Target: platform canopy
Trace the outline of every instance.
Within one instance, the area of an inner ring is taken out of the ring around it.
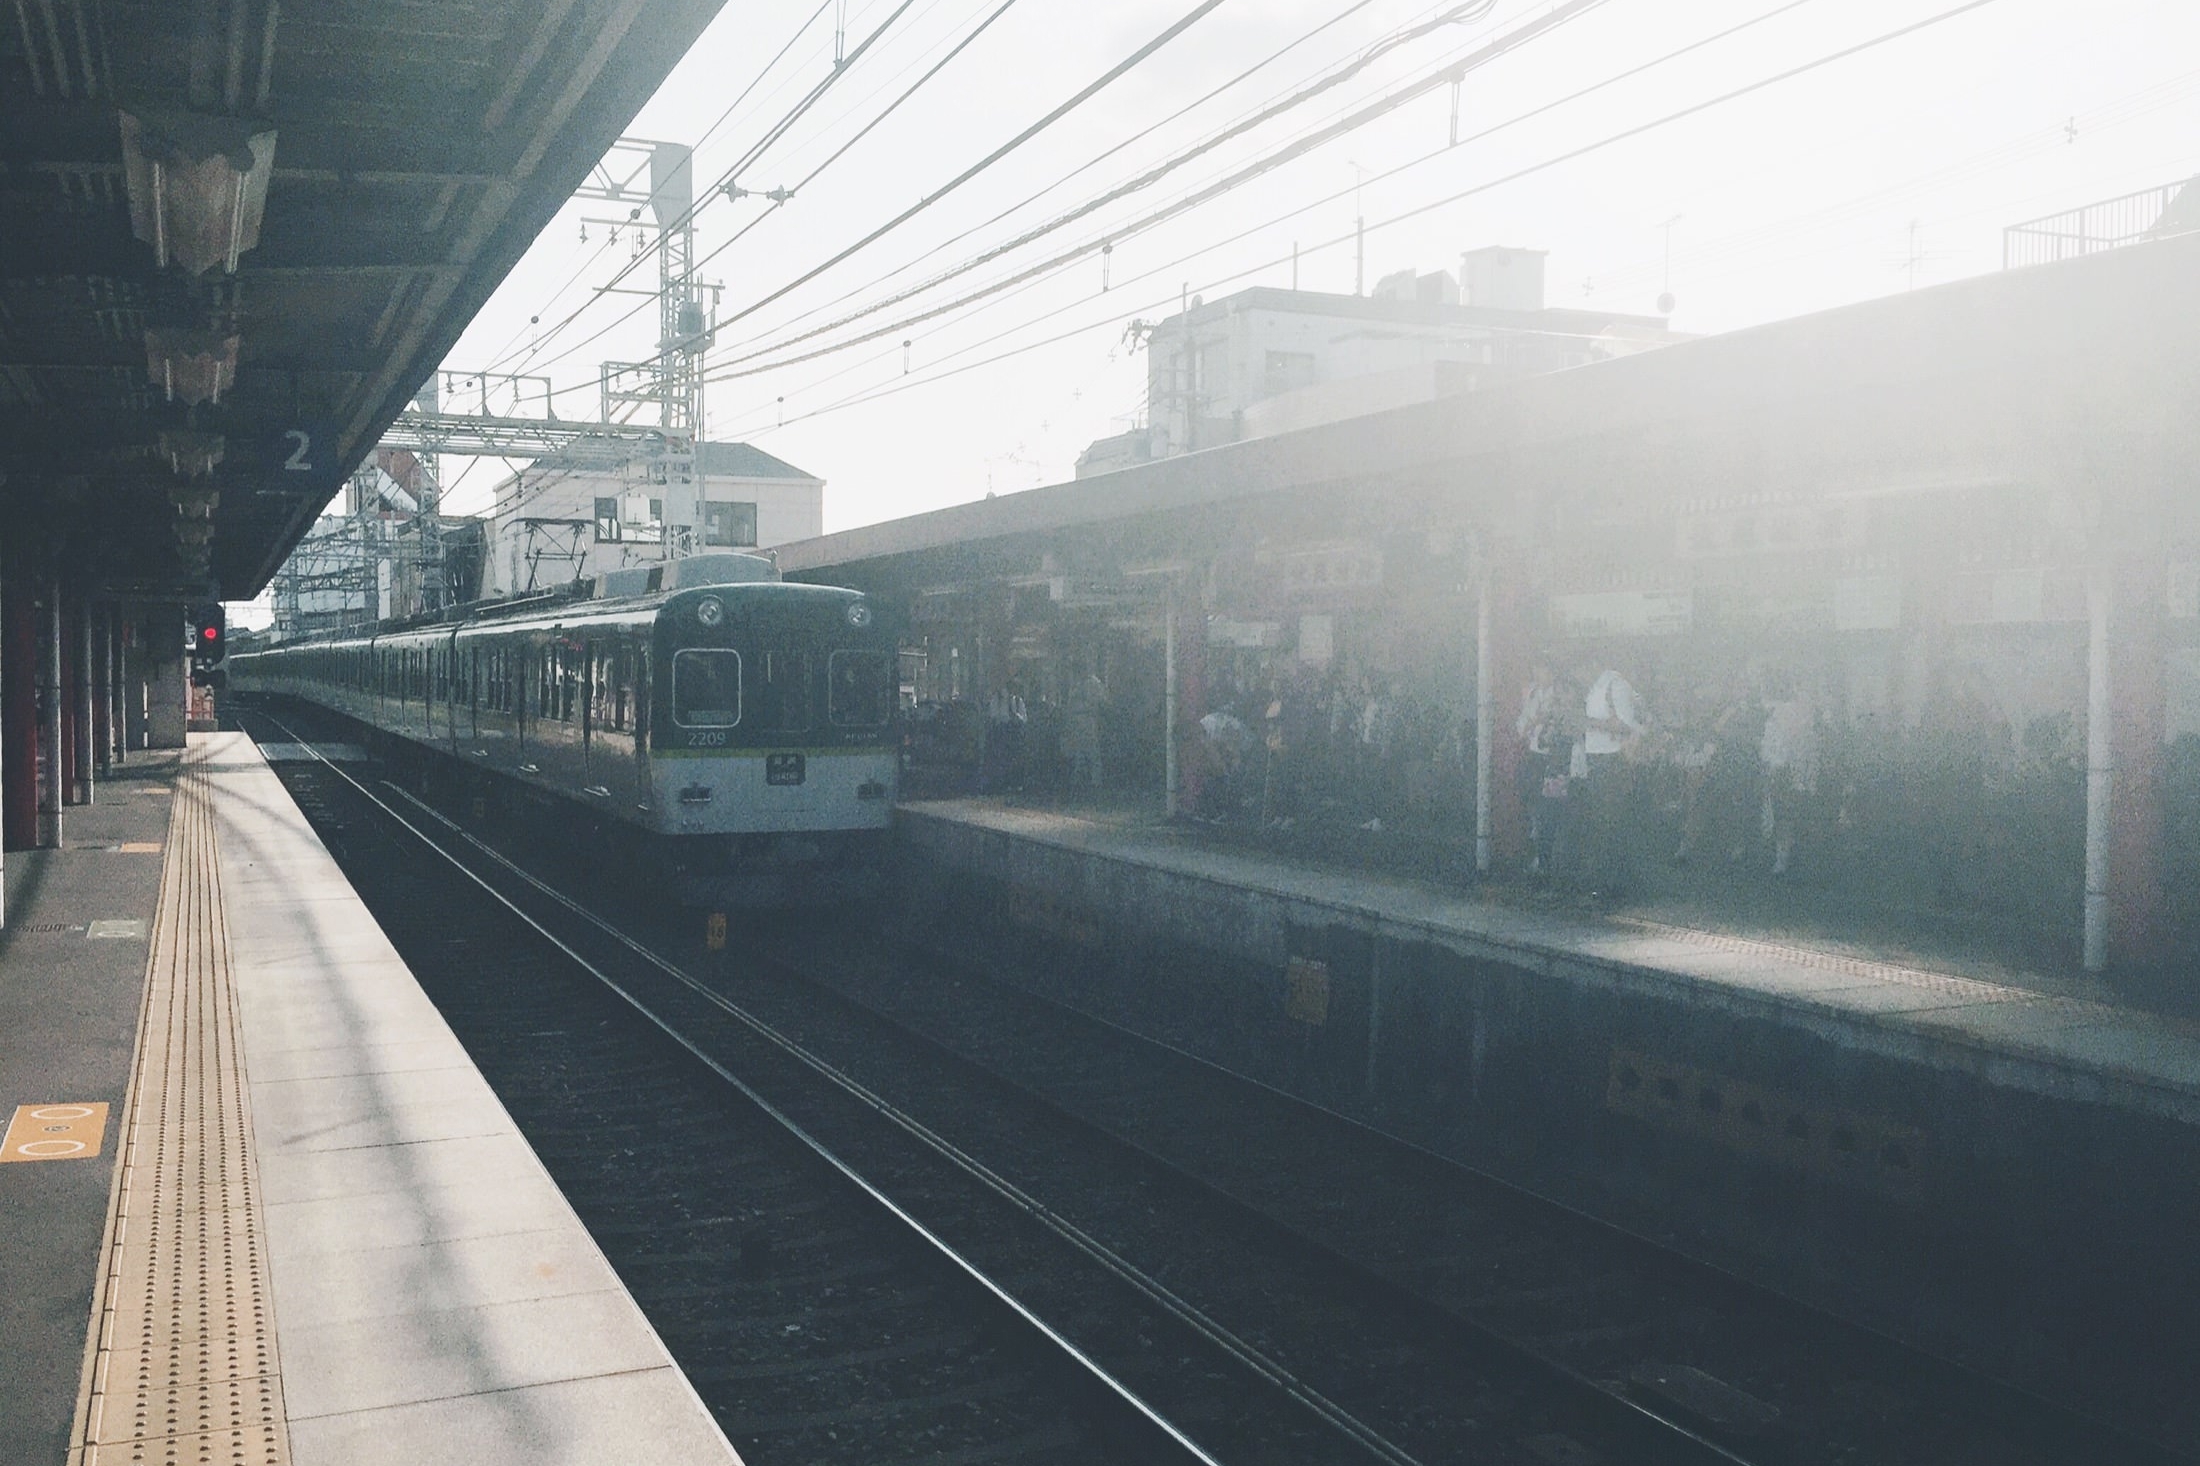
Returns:
[[[530,243],[724,2],[714,0],[16,0],[0,12],[0,541],[16,568],[47,567],[120,593],[254,596]]]

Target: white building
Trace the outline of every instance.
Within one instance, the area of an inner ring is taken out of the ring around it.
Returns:
[[[509,596],[620,568],[721,549],[759,549],[823,534],[823,481],[746,443],[699,443],[692,471],[682,455],[633,451],[631,443],[595,444],[585,439],[563,458],[532,465],[497,486],[483,576],[484,596]]]
[[[1187,310],[1156,323],[1148,337],[1148,422],[1146,428],[1093,443],[1078,462],[1079,477],[1134,463],[1392,408],[1539,372],[1562,369],[1685,338],[1669,331],[1665,318],[1545,306],[1542,252],[1490,246],[1463,255],[1460,282],[1448,273],[1403,271],[1383,278],[1369,297],[1254,287],[1207,304],[1194,298]]]

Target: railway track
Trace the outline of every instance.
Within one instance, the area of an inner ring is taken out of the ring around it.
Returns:
[[[1239,1205],[1181,1181],[1123,1145],[1058,1114],[1003,1115],[1001,1099],[1022,1100],[970,1066],[941,1065],[932,1047],[905,1035],[899,1058],[872,1043],[843,1067],[597,914],[500,855],[375,770],[317,763],[281,769],[347,871],[369,862],[350,848],[349,825],[372,823],[387,867],[391,846],[424,843],[457,868],[563,957],[652,1011],[688,1050],[749,1088],[878,1194],[1036,1318],[1119,1390],[1222,1462],[1490,1462],[1545,1466],[1627,1461],[1732,1461],[1736,1458],[1673,1421],[1531,1359],[1450,1337],[1363,1295],[1361,1277],[1335,1268]],[[913,1116],[898,1094],[925,1071],[944,1084],[921,1102],[948,1113],[955,1137]],[[390,935],[410,961],[408,924],[425,921],[424,943],[449,940],[427,908],[453,904],[448,890],[401,918]],[[664,1334],[716,1410],[738,1408],[710,1393],[722,1369],[689,1365],[674,1327]],[[759,1460],[894,1459],[874,1453],[782,1456],[746,1443]],[[475,992],[465,1009],[497,1008],[507,1000],[478,980],[460,979]],[[995,1162],[1003,1137],[1021,1131],[1015,1178]],[[379,918],[386,897],[371,876],[358,887]],[[593,1088],[614,1100],[631,1069]],[[271,725],[286,741],[311,744],[286,722]],[[1051,1173],[1034,1178],[1022,1162],[1047,1157]],[[1166,1460],[1143,1449],[1110,1459]]]
[[[1130,1459],[1209,1466],[1215,1461],[977,1267],[887,1199],[819,1139],[733,1074],[694,1027],[657,1010],[599,955],[574,948],[422,850],[419,835],[365,782],[326,762],[279,766],[283,781],[518,1123],[725,1431],[751,1462],[1113,1462]],[[272,720],[246,715],[246,730],[264,735]]]
[[[792,1121],[1035,1316],[1120,1387],[1225,1461],[1516,1461],[1561,1466],[1620,1461],[1985,1462],[2157,1460],[2127,1440],[1864,1335],[1190,1059],[963,971],[876,948],[840,930],[825,942],[781,940],[772,958],[708,970],[682,931],[655,930],[641,909],[605,919],[616,893],[593,891],[586,906],[560,893],[555,869],[529,871],[369,769],[353,782],[353,798],[373,801],[609,980],[622,982],[709,1063],[743,1075]],[[676,1322],[658,1325],[685,1365],[681,1325],[710,1340],[725,1332],[724,1299],[708,1292],[663,1300]],[[779,1369],[767,1363],[688,1366],[704,1396]],[[616,1221],[646,1237],[654,1217],[692,1205],[662,1184]],[[593,1090],[601,1105],[649,1088],[648,1074],[612,1066]],[[741,1269],[754,1232],[702,1259]],[[895,1459],[894,1455],[784,1456],[759,1444],[756,1459]],[[325,783],[340,770],[292,767],[291,782]]]
[[[2171,1463],[2196,1459],[2107,1417],[2061,1405],[1807,1306],[1187,1054],[975,969],[960,955],[913,954],[859,933],[840,933],[832,943],[773,954],[777,967],[992,1074],[1029,1098],[1110,1134],[1193,1183],[1229,1196],[1407,1308],[1427,1308],[1461,1329],[1485,1332],[1689,1423],[1751,1460],[1805,1463]]]

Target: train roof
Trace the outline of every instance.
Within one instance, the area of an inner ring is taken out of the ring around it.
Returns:
[[[759,604],[821,603],[860,598],[864,593],[841,587],[779,581],[775,578],[722,580],[691,573],[677,589],[650,589],[637,594],[613,595],[589,594],[608,577],[512,601],[476,603],[430,617],[411,618],[252,648],[263,651],[510,631],[636,626],[651,623],[674,606],[688,604],[706,593],[719,597],[735,615]],[[638,582],[624,577],[609,583],[621,588]]]

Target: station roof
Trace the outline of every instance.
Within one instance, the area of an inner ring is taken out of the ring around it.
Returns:
[[[1209,523],[1230,534],[1228,506],[1410,486],[1418,500],[1479,497],[1491,504],[1582,484],[1685,500],[1841,479],[1858,488],[1917,482],[1918,465],[1956,465],[1985,479],[2045,475],[2168,482],[2200,457],[2200,232],[2049,265],[1986,275],[1290,433],[1242,442],[783,545],[774,552],[784,573],[802,579],[915,584],[1015,565],[1039,551],[1108,538],[1199,549],[1189,530]]]
[[[119,590],[253,596],[531,242],[724,2],[703,0],[342,0],[286,7],[277,0],[45,0],[0,29],[0,513],[12,554],[26,549]]]

